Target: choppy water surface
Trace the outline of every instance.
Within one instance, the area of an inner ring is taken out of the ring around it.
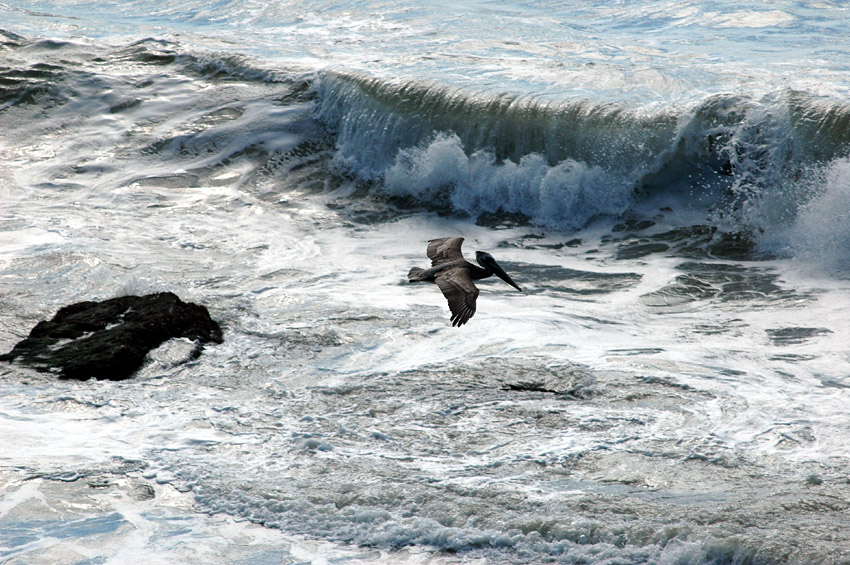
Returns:
[[[207,306],[225,331],[225,342],[193,360],[189,342],[163,344],[134,379],[121,382],[66,382],[14,365],[0,365],[0,560],[12,563],[332,562],[357,563],[812,563],[850,560],[848,421],[850,354],[847,346],[850,177],[846,8],[832,4],[653,2],[619,5],[380,3],[124,3],[57,2],[0,4],[0,154],[0,349],[8,350],[37,323],[71,302],[166,290]],[[522,294],[495,279],[482,281],[476,316],[464,328],[451,328],[446,302],[434,286],[407,284],[407,269],[424,264],[428,238],[465,236],[465,251],[489,250],[523,288]]]

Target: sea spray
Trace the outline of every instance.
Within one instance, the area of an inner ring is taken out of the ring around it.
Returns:
[[[674,201],[684,195],[705,208],[705,217],[758,240],[788,226],[813,195],[810,189],[813,166],[841,156],[850,142],[850,135],[840,127],[848,117],[844,107],[791,92],[757,98],[719,93],[685,108],[674,105],[631,110],[614,104],[538,101],[527,97],[500,95],[490,98],[430,83],[390,81],[373,77],[332,72],[321,76],[316,84],[316,115],[335,135],[334,167],[342,174],[373,182],[377,193],[407,198],[472,216],[499,211],[522,214],[533,223],[550,228],[577,229],[598,217],[623,215],[642,199],[651,197],[663,205],[665,193]]]
[[[500,162],[492,151],[479,150],[468,156],[464,151],[460,139],[454,135],[438,135],[433,141],[422,146],[400,151],[384,177],[384,190],[393,195],[446,204],[454,210],[474,216],[484,213],[509,212],[533,218],[536,223],[564,228],[579,228],[597,215],[624,213],[632,199],[633,192],[629,184],[613,177],[600,166],[591,166],[569,159],[551,167],[541,155],[534,153],[523,156],[518,163],[508,160]]]

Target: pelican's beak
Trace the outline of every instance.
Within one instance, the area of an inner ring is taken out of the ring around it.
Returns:
[[[521,292],[522,290],[511,278],[494,260],[492,263],[492,269],[495,274],[504,281]]]

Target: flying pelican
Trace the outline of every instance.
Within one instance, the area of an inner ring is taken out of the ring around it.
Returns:
[[[452,315],[451,320],[453,326],[462,326],[475,314],[476,302],[479,292],[473,281],[496,275],[518,290],[522,290],[498,264],[488,252],[476,251],[476,259],[480,267],[465,260],[460,249],[465,238],[459,237],[432,239],[428,242],[427,255],[432,261],[431,268],[425,269],[415,267],[410,269],[408,276],[409,282],[427,281],[436,283],[448,301]]]

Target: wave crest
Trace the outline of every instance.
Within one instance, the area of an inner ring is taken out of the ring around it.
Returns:
[[[726,222],[731,229],[768,237],[794,223],[807,205],[820,193],[821,171],[850,154],[850,107],[797,92],[784,92],[756,99],[739,94],[715,94],[688,108],[662,107],[631,109],[586,101],[557,103],[504,94],[487,96],[420,82],[399,82],[353,74],[328,73],[316,79],[316,115],[336,135],[335,167],[346,174],[371,182],[388,195],[410,197],[427,204],[475,215],[499,210],[523,214],[539,225],[570,229],[580,227],[599,215],[621,215],[645,197],[686,199],[717,222]]]
[[[602,167],[568,159],[551,166],[541,154],[533,153],[523,156],[517,164],[510,160],[500,161],[493,151],[481,150],[467,156],[459,137],[454,134],[439,134],[430,142],[413,148],[401,150],[384,175],[384,190],[395,196],[409,197],[434,203],[473,215],[502,211],[521,214],[547,224],[578,228],[596,215],[626,210],[631,197],[631,190],[626,188],[618,192],[605,188],[612,186],[627,187],[624,183],[615,181]]]

